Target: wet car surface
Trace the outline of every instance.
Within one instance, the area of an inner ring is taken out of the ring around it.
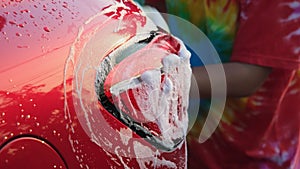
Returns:
[[[0,47],[1,51],[0,74],[0,168],[119,168],[186,168],[186,148],[184,137],[187,120],[185,116],[187,103],[183,102],[188,93],[177,93],[176,98],[166,104],[177,104],[176,111],[167,109],[168,112],[176,112],[181,118],[173,120],[167,120],[175,115],[168,113],[169,117],[163,117],[152,110],[153,120],[149,120],[144,114],[135,116],[132,112],[143,109],[141,104],[146,97],[129,97],[127,93],[113,96],[109,89],[119,82],[145,75],[150,69],[159,74],[152,76],[161,81],[157,87],[159,94],[164,94],[164,79],[178,77],[180,73],[161,71],[168,63],[174,64],[174,60],[163,63],[162,60],[173,54],[176,61],[182,54],[183,46],[178,39],[172,37],[157,29],[137,7],[130,1],[100,1],[96,0],[82,1],[47,1],[19,0],[17,1],[1,1],[0,14]],[[127,123],[106,108],[98,91],[107,97],[112,96],[108,101],[112,104],[117,111],[129,115],[138,127],[132,127],[132,123]],[[125,55],[119,55],[120,60],[109,69],[103,68],[102,63],[108,58],[112,59],[113,52],[126,50],[128,44],[136,46],[144,44]],[[162,127],[155,119],[164,119],[173,123],[172,131]],[[151,141],[154,136],[163,139],[170,139],[162,146],[155,141]],[[146,91],[142,83],[130,89],[131,95],[133,90]],[[143,55],[151,50],[156,57],[151,57],[138,60]],[[136,51],[143,51],[132,60],[128,59],[130,55],[134,55]],[[136,66],[126,73],[126,65],[131,64]],[[100,76],[105,87],[96,83]],[[154,30],[159,33],[155,37],[151,37]],[[174,85],[179,85],[180,81],[173,80]],[[122,76],[117,76],[115,72],[121,72]],[[183,67],[185,71],[189,71],[187,67]],[[145,132],[139,133],[139,128]],[[181,138],[179,141],[173,138]]]

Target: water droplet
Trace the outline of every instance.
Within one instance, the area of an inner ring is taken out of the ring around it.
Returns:
[[[27,115],[26,118],[29,119],[32,117],[29,115]]]
[[[5,116],[5,112],[2,112],[2,116]]]
[[[24,24],[19,24],[18,27],[23,28],[24,28]]]
[[[36,125],[38,128],[40,125],[40,123],[37,122]]]
[[[42,28],[45,30],[43,31],[50,32],[50,29],[47,27]]]
[[[20,122],[17,122],[16,125],[19,126],[20,126]]]
[[[4,26],[6,22],[6,19],[2,16],[0,16],[0,32]]]
[[[5,4],[0,5],[4,8],[8,7],[5,5],[7,4]]]
[[[9,138],[6,136],[3,138],[6,140]]]
[[[22,13],[29,13],[30,11],[26,9],[19,11]]]
[[[29,48],[29,46],[23,45],[17,45],[17,48]],[[15,86],[14,85],[14,87],[15,87]]]
[[[16,33],[16,36],[21,37],[23,35],[20,33]]]
[[[24,105],[20,104],[18,105],[21,107]]]
[[[68,8],[68,3],[67,2],[63,2],[63,5],[61,5],[65,8]]]
[[[16,23],[17,22],[11,21],[9,21],[10,24],[15,25]]]
[[[30,18],[36,18],[32,15],[30,15]]]
[[[29,129],[30,134],[33,130],[31,129]]]

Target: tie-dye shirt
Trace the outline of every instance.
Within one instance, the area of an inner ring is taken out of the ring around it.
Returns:
[[[179,16],[190,21],[202,30],[212,42],[223,61],[233,61],[272,67],[272,71],[262,86],[251,96],[244,98],[228,99],[224,114],[218,129],[209,140],[202,144],[197,142],[197,137],[201,129],[201,122],[196,122],[188,138],[189,158],[188,168],[214,169],[300,169],[299,131],[300,117],[300,46],[300,0],[217,0],[148,0],[144,2],[151,5],[164,4],[159,6],[166,9],[168,13]]]
[[[242,153],[235,153],[235,156],[243,157],[245,161],[235,167],[238,168],[256,168],[260,169],[267,168],[273,169],[292,168],[300,168],[299,164],[299,150],[298,146],[300,114],[300,107],[298,102],[300,101],[300,75],[299,71],[300,65],[300,0],[274,0],[270,1],[264,0],[258,1],[252,0],[242,0],[240,6],[240,10],[239,29],[236,36],[231,60],[235,61],[264,66],[272,67],[272,71],[262,86],[254,94],[249,97],[241,99],[230,99],[225,110],[223,120],[220,126],[224,140]],[[229,161],[230,155],[225,161]],[[227,168],[234,168],[233,165]]]
[[[211,1],[203,0],[135,0],[144,5],[149,5],[154,6],[162,12],[164,12],[178,16],[190,22],[202,30],[207,36],[211,41],[218,52],[222,61],[229,61],[234,37],[236,32],[237,23],[238,5],[235,0],[209,0]]]

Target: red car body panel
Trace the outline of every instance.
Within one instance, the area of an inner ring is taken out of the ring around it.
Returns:
[[[85,114],[76,113],[78,102],[74,86],[75,71],[78,58],[70,58],[74,46],[79,45],[88,40],[93,32],[101,30],[102,46],[105,50],[96,55],[104,55],[118,46],[119,41],[127,41],[135,35],[136,28],[128,28],[117,34],[112,34],[111,28],[118,24],[119,14],[106,12],[105,15],[97,15],[121,1],[101,1],[97,0],[59,1],[15,0],[17,1],[2,1],[0,9],[0,77],[1,81],[0,86],[0,168],[123,168],[186,168],[186,148],[184,142],[177,148],[169,152],[165,152],[158,150],[147,142],[112,115],[103,109],[100,104],[96,105],[97,111],[101,112],[106,124],[99,124],[107,127],[97,128],[99,132],[89,133],[89,125],[84,126],[81,120]],[[125,152],[134,153],[133,143],[120,144],[122,137],[109,134],[113,130],[127,132],[133,138],[138,138],[141,153],[155,152],[146,158],[129,155]],[[139,13],[140,12],[133,3],[125,0],[125,4],[127,12]],[[142,24],[147,21],[137,13],[136,18]],[[94,88],[94,80],[88,79],[84,83],[90,83],[91,88]],[[106,22],[104,27],[93,28],[98,24]],[[93,139],[91,134],[104,134]],[[90,91],[83,89],[82,93],[89,95]],[[106,148],[99,142],[108,144]]]
[[[10,142],[1,149],[0,154],[0,164],[1,168],[27,168],[25,169],[40,168],[50,169],[57,168],[67,168],[65,164],[60,155],[50,145],[45,142],[33,137],[21,137]]]

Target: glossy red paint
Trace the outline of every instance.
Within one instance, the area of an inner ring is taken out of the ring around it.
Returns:
[[[5,168],[12,161],[16,161],[12,167],[23,168],[30,157],[35,159],[30,167],[49,168],[49,164],[53,164],[52,168],[68,168],[72,169],[79,168],[118,168],[122,167],[141,168],[140,161],[132,157],[120,156],[121,150],[134,149],[126,145],[120,145],[120,140],[114,140],[115,136],[102,137],[111,143],[110,148],[114,148],[116,152],[109,152],[90,137],[86,129],[79,120],[80,115],[76,114],[76,99],[74,95],[73,81],[75,68],[73,64],[77,64],[78,58],[68,60],[74,44],[80,46],[81,42],[75,43],[77,39],[84,41],[89,33],[97,23],[106,23],[104,27],[100,27],[102,40],[106,40],[102,47],[106,51],[97,54],[101,56],[117,47],[116,43],[122,39],[126,41],[135,36],[136,31],[134,27],[129,27],[117,34],[113,34],[111,28],[119,23],[118,18],[108,18],[113,15],[119,16],[118,13],[110,13],[106,15],[96,15],[116,4],[113,0],[101,1],[97,0],[57,1],[53,0],[47,1],[25,0],[21,1],[2,1],[0,9],[1,22],[0,37],[0,82],[0,168]],[[185,144],[177,149],[170,152],[163,152],[156,158],[162,161],[170,160],[175,165],[180,168],[185,168]],[[102,114],[109,127],[115,130],[131,130],[106,111],[99,104],[97,108]],[[140,12],[132,3],[124,0],[127,4],[126,10],[136,13]],[[146,145],[145,150],[157,150],[147,142],[142,140],[141,144]],[[19,149],[25,147],[27,152],[9,153],[12,149]],[[142,23],[146,22],[145,18],[137,13],[136,18]],[[99,129],[100,133],[109,135],[106,130]],[[79,36],[82,26],[84,26],[83,36]],[[131,136],[137,138],[141,137],[133,132]],[[87,22],[95,16],[98,17],[92,22]],[[94,87],[94,79],[88,82]],[[167,168],[162,163],[158,168]],[[151,167],[152,161],[146,167]],[[122,9],[118,8],[119,13]]]
[[[48,144],[46,142],[36,138],[30,137],[23,137],[14,140],[10,142],[6,145],[0,150],[0,165],[2,169],[12,169],[16,168],[31,169],[40,168],[47,169],[51,169],[55,168],[60,169],[66,169],[65,163],[57,152]],[[24,157],[27,157],[25,161]]]

